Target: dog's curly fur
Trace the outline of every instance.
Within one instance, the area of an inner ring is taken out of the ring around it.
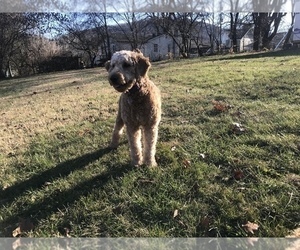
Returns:
[[[113,54],[111,60],[106,63],[105,66],[109,74],[108,78],[110,83],[118,92],[122,92],[119,101],[119,107],[110,146],[112,148],[117,148],[125,124],[129,143],[132,163],[135,167],[144,164],[151,166],[157,166],[155,158],[157,138],[158,136],[158,127],[161,117],[161,99],[160,92],[156,85],[148,79],[148,71],[151,65],[149,59],[145,57],[139,50],[131,51],[123,50]],[[143,139],[143,148],[142,145],[142,137]]]

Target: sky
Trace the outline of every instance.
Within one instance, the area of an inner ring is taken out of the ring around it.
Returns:
[[[0,0],[0,12],[26,12],[30,11],[53,12],[63,12],[67,11],[78,12],[122,12],[135,11],[139,9],[143,12],[147,11],[158,12],[191,12],[192,9],[195,12],[231,12],[230,1],[239,2],[239,12],[264,12],[270,12],[270,7],[265,3],[269,1],[273,2],[275,0]],[[281,0],[287,2],[280,10],[284,12],[292,12],[292,1],[300,1],[300,0]],[[165,2],[169,4],[164,5]]]

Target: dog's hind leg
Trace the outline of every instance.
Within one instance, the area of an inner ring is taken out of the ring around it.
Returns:
[[[127,126],[127,132],[130,149],[130,153],[131,157],[132,165],[137,166],[141,165],[143,162],[142,150],[141,137],[141,131],[139,127],[133,127]]]
[[[112,135],[112,139],[110,144],[109,147],[114,149],[118,147],[120,138],[123,132],[124,126],[124,122],[121,117],[121,115],[120,108],[118,112],[118,113],[114,127],[113,133]]]

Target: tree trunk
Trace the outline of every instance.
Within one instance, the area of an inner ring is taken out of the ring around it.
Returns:
[[[286,36],[285,40],[283,44],[283,48],[285,49],[289,48],[290,45],[291,47],[290,43],[291,45],[290,40],[293,30],[293,27],[290,27]]]
[[[110,38],[108,29],[107,20],[107,14],[105,13],[104,19],[105,31],[107,48],[105,49],[106,55],[107,58],[111,58],[112,54],[111,49]]]
[[[239,13],[230,13],[230,19],[231,17],[230,24],[230,36],[232,44],[231,44],[233,52],[237,52],[238,48],[237,43],[237,26]]]
[[[4,73],[8,73],[7,77],[12,78],[13,76],[11,66],[10,61],[7,62],[6,72]]]
[[[273,39],[277,33],[282,17],[286,14],[280,13],[274,13],[270,16],[266,16],[264,19],[264,24],[266,24],[264,27],[263,32],[262,47],[264,48],[271,49],[271,43]],[[274,21],[273,30],[273,31],[270,35],[271,26]]]
[[[3,65],[4,61],[3,63],[2,57],[0,60],[0,79],[5,78],[5,72],[3,70]]]
[[[263,18],[266,13],[252,13],[254,24],[254,31],[253,40],[254,38],[253,46],[253,50],[255,51],[259,51],[261,49],[262,33],[263,24],[262,22]]]
[[[89,55],[90,63],[90,67],[93,68],[94,68],[95,64],[95,61],[94,63],[96,56],[96,55],[90,51],[87,51],[88,55]]]
[[[290,39],[293,31],[293,29],[295,14],[293,13],[291,13],[292,21],[290,29],[289,27],[288,33],[285,39],[283,46],[283,48],[287,48],[289,43],[290,43]]]
[[[263,12],[261,13],[252,13],[254,24],[254,37],[253,50],[257,51],[261,49],[262,48],[270,48],[270,44],[272,40],[277,33],[281,20],[285,13],[269,13]],[[270,35],[270,31],[273,29],[272,33]]]

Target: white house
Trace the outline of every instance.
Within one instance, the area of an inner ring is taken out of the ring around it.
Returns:
[[[164,34],[163,35],[159,35],[151,38],[142,44],[140,48],[139,48],[144,55],[150,58],[151,61],[156,61],[173,58],[175,57],[179,57],[180,55],[179,49],[172,37]],[[112,53],[119,50],[131,50],[131,46],[129,42],[125,40],[120,39],[118,40],[111,40],[111,49]],[[105,57],[103,52],[103,48],[99,48],[96,59],[95,58],[96,64],[102,62]]]
[[[145,56],[149,57],[151,61],[156,61],[166,59],[168,59],[172,57],[179,57],[179,49],[172,37],[164,34],[163,35],[159,35],[150,39],[144,44],[142,45],[141,50]]]
[[[239,51],[241,52],[248,51],[252,51],[253,49],[253,36],[254,26],[253,26],[239,39],[238,40]]]
[[[143,33],[137,42],[137,48],[141,50],[145,56],[149,57],[151,61],[156,61],[174,58],[178,58],[182,56],[180,49],[185,52],[189,56],[198,56],[207,52],[210,47],[210,36],[207,31],[207,27],[199,23],[199,27],[195,30],[193,34],[190,34],[188,48],[183,48],[181,37],[177,34],[175,38],[169,35],[165,34],[157,34],[157,30],[153,29],[149,29],[146,33]],[[124,34],[124,30],[118,30],[119,27],[114,26],[111,27],[112,35],[110,38],[110,51],[113,53],[119,50],[132,50],[132,45],[129,40],[127,34]],[[104,60],[107,60],[106,55],[107,49],[103,46],[99,48],[95,61],[97,65],[103,65]],[[228,39],[228,33],[222,31],[222,41]]]
[[[300,2],[299,0],[295,2],[294,12],[295,12],[294,26],[293,31],[293,37],[292,39],[293,43],[298,44],[300,43]]]

